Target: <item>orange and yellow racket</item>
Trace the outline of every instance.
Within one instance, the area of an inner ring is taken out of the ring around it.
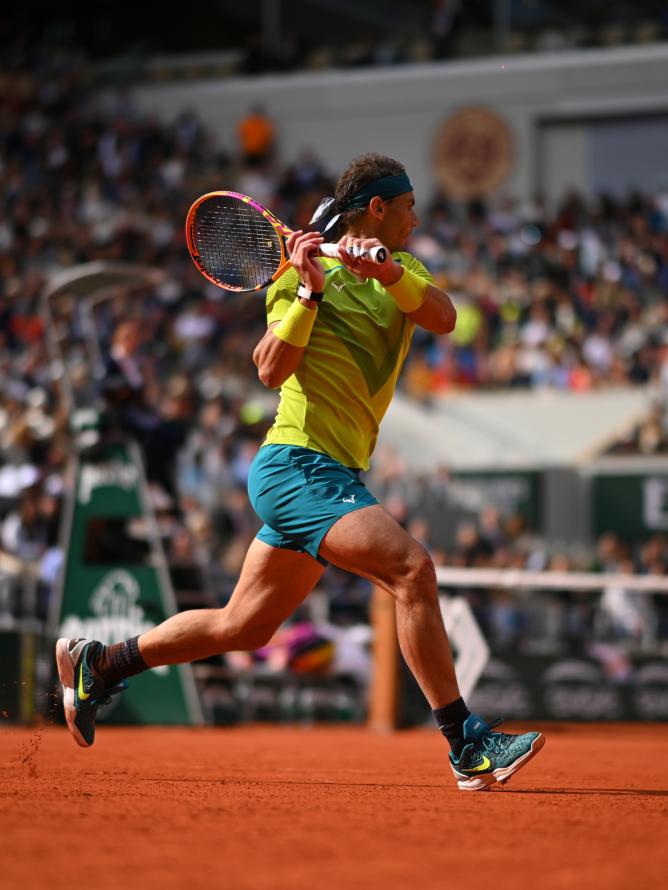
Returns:
[[[275,217],[270,211],[248,196],[230,191],[217,191],[203,195],[195,201],[188,213],[186,223],[186,235],[189,252],[199,271],[210,281],[223,289],[240,292],[259,291],[278,279],[291,266],[285,243],[293,231]],[[384,263],[387,253],[386,249],[378,245],[368,252],[373,262]],[[321,256],[338,257],[337,244],[324,243],[318,248]]]

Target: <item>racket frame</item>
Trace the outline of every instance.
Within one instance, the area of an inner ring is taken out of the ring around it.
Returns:
[[[292,234],[292,230],[284,224],[265,207],[250,197],[233,191],[224,190],[209,192],[199,197],[190,208],[186,220],[186,236],[187,244],[190,255],[201,274],[211,282],[222,289],[237,292],[254,292],[262,290],[275,281],[291,266],[285,243],[286,239]],[[278,267],[271,277],[262,283],[250,288],[246,288],[224,284],[212,277],[208,272],[200,256],[195,243],[194,227],[197,211],[204,202],[215,197],[230,197],[249,205],[259,212],[272,226],[279,237],[281,255]]]
[[[191,206],[187,215],[185,228],[187,245],[190,255],[201,274],[209,281],[222,289],[234,292],[256,292],[264,289],[279,278],[292,265],[286,247],[286,239],[294,232],[260,203],[249,196],[229,190],[220,190],[206,193],[198,198]],[[263,216],[272,226],[277,234],[281,253],[279,264],[270,278],[252,287],[242,287],[224,284],[209,274],[196,246],[194,232],[194,224],[199,207],[208,200],[217,197],[229,197],[249,205]],[[386,247],[378,246],[371,249],[369,255],[376,262],[383,263],[387,253]],[[338,246],[334,244],[322,244],[320,246],[321,256],[338,257]]]

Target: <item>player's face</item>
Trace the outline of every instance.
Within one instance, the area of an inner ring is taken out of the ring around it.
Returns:
[[[384,212],[378,235],[379,239],[392,251],[404,249],[413,230],[419,222],[414,209],[415,204],[414,193],[411,191],[398,196],[384,203]]]

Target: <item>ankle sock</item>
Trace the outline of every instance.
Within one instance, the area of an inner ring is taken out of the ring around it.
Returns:
[[[464,745],[463,725],[470,713],[461,697],[449,704],[432,712],[441,732],[448,741],[455,757],[459,757]]]
[[[149,668],[138,649],[138,635],[124,642],[103,647],[93,662],[94,669],[100,675],[107,685],[112,686],[118,683],[123,679],[141,673]]]

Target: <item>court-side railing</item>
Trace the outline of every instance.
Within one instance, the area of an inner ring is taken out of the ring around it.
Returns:
[[[531,571],[508,569],[443,568],[439,567],[436,571],[439,588],[468,588],[473,587],[500,588],[511,590],[528,589],[588,591],[610,588],[619,588],[632,592],[658,593],[663,592],[668,593],[668,576],[586,572],[546,571]]]

